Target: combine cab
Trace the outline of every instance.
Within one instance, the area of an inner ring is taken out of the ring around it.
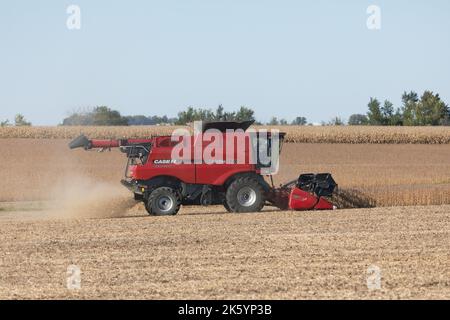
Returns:
[[[230,212],[259,212],[266,205],[271,205],[284,210],[327,210],[335,208],[329,199],[337,186],[330,174],[301,174],[299,178],[277,188],[273,186],[272,175],[276,173],[278,166],[278,158],[285,134],[277,132],[262,133],[248,130],[252,123],[250,120],[243,122],[212,122],[202,123],[200,131],[189,136],[159,136],[148,139],[92,140],[82,135],[68,144],[71,149],[82,148],[86,150],[119,148],[126,155],[128,160],[122,184],[132,192],[136,200],[144,202],[146,209],[150,215],[175,215],[179,210],[181,205],[222,205]],[[211,153],[211,143],[222,137],[223,143]],[[214,161],[204,158],[204,153],[213,154]],[[173,156],[179,150],[183,150],[182,158]],[[213,131],[213,139],[203,139],[211,131]],[[234,135],[232,140],[227,140],[231,131]],[[271,185],[266,181],[265,177],[270,177]]]

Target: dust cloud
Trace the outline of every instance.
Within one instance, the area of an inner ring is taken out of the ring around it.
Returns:
[[[97,218],[118,217],[126,215],[133,207],[137,206],[137,202],[133,198],[132,194],[119,183],[115,184],[96,180],[85,176],[76,175],[72,176],[67,176],[58,179],[50,193],[51,205],[50,209],[52,216],[59,218]]]

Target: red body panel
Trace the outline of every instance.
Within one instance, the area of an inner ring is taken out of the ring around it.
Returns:
[[[289,198],[289,208],[293,210],[333,210],[333,205],[328,201],[322,197],[318,198],[312,194],[295,187],[291,191]]]
[[[251,156],[251,152],[249,135],[244,133],[243,135],[245,142],[244,154],[238,154],[237,143],[234,143],[234,148],[227,151],[227,144],[225,138],[221,149],[211,151],[211,155],[220,159],[228,160],[232,159],[230,163],[219,160],[215,163],[209,164],[205,163],[202,159],[203,153],[208,146],[213,141],[205,141],[197,136],[192,136],[190,142],[191,148],[190,161],[187,163],[175,163],[171,162],[173,148],[179,143],[171,141],[170,136],[152,138],[152,147],[147,162],[142,165],[135,165],[130,171],[133,179],[140,180],[148,180],[160,176],[169,176],[174,177],[186,183],[193,184],[223,185],[230,177],[238,173],[249,172],[254,172],[258,174],[260,172],[256,165],[250,162]],[[243,161],[237,162],[243,159]]]
[[[314,208],[316,210],[331,210],[335,209],[334,205],[324,198],[322,196],[319,200],[319,201]]]

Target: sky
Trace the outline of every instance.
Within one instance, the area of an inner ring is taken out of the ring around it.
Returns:
[[[273,116],[290,120],[303,115],[311,122],[326,121],[337,115],[347,120],[352,113],[366,113],[369,98],[388,99],[397,107],[401,105],[401,95],[406,90],[421,93],[425,90],[437,91],[446,102],[450,104],[450,0],[402,0],[390,1],[342,0],[279,1],[251,0],[177,0],[152,1],[72,0],[8,1],[0,2],[0,120],[13,119],[16,113],[21,113],[35,125],[56,125],[72,111],[99,105],[106,105],[126,115],[134,114],[175,116],[188,106],[214,109],[221,103],[229,111],[245,106],[253,108],[259,121],[267,121]],[[72,17],[66,10],[72,4],[80,8],[80,29],[68,29],[67,20]],[[371,4],[380,8],[380,29],[369,29],[366,22],[372,15],[366,11]]]

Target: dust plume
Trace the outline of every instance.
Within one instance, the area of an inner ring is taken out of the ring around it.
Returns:
[[[52,206],[51,211],[54,216],[60,218],[99,218],[124,216],[129,210],[137,204],[133,198],[131,193],[123,187],[120,183],[114,184],[105,182],[82,176],[67,176],[59,178],[51,192]]]

